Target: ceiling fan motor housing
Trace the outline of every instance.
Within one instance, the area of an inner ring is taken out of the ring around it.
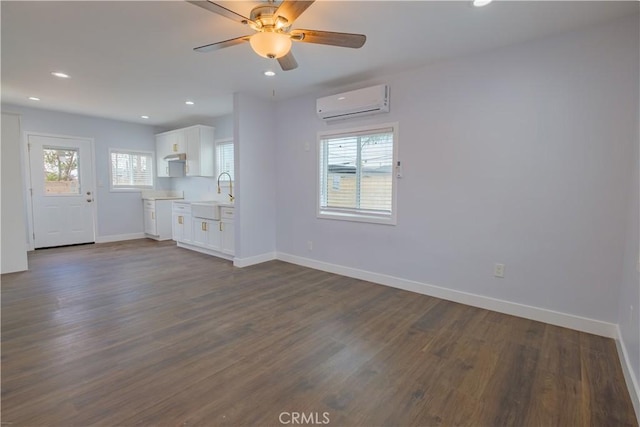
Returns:
[[[254,29],[257,31],[273,31],[275,32],[286,31],[290,26],[286,18],[280,16],[276,16],[277,7],[272,4],[264,5],[253,8],[250,15],[250,19],[256,24]]]

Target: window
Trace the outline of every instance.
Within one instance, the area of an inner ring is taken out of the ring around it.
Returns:
[[[125,190],[146,189],[153,188],[153,154],[150,152],[136,152],[121,150],[110,150],[111,190]]]
[[[319,194],[318,217],[389,224],[396,224],[395,192],[396,182],[394,174],[394,167],[397,161],[397,124],[328,133],[320,133],[319,138]]]
[[[67,148],[47,147],[43,147],[44,175],[45,181],[44,183],[45,195],[49,196],[76,195],[80,195],[80,187],[78,165],[79,152],[77,148]]]
[[[225,172],[229,173],[233,182],[234,178],[234,146],[232,138],[227,140],[216,141],[216,165],[218,174]]]

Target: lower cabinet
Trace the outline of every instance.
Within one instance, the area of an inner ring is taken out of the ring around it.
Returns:
[[[221,244],[220,221],[200,218],[193,218],[192,222],[193,228],[193,239],[192,243],[195,245],[201,246],[208,249],[217,250],[221,250]]]
[[[186,213],[179,213],[173,212],[173,219],[172,230],[173,240],[177,241],[186,242],[192,242],[192,219],[190,214]]]
[[[195,217],[192,214],[191,207],[188,202],[174,202],[172,213],[172,235],[178,246],[204,253],[228,259],[233,259],[235,235],[233,216],[233,207],[221,207],[221,220],[217,220]]]
[[[229,254],[234,254],[235,235],[234,222],[234,208],[225,206],[220,208],[220,215],[221,219],[220,223],[221,237],[221,248],[222,252]]]
[[[234,253],[235,234],[234,225],[234,221],[228,221],[222,220],[220,222],[221,232],[221,248],[222,252],[233,255]]]
[[[171,200],[159,200],[143,199],[144,225],[144,232],[146,237],[158,240],[169,240],[172,238],[171,213]]]

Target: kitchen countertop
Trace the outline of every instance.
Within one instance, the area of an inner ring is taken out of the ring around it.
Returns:
[[[178,200],[179,203],[186,204],[200,203],[215,204],[219,206],[226,207],[234,207],[234,203],[230,202],[224,202],[209,200],[189,200],[181,199],[183,200]]]
[[[174,200],[183,199],[184,195],[183,191],[161,190],[142,190],[141,193],[141,198],[144,200],[148,200],[152,201],[159,200]]]
[[[159,200],[183,200],[183,198],[182,197],[162,196],[152,196],[148,197],[144,197],[143,200],[148,200],[152,201]]]

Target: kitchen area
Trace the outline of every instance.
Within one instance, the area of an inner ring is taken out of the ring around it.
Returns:
[[[233,138],[229,137],[230,131],[226,132],[222,123],[222,137],[218,137],[215,126],[197,125],[156,133],[155,167],[157,184],[155,190],[145,190],[141,192],[143,207],[145,237],[157,240],[174,240],[179,247],[226,259],[233,260],[235,252],[235,227],[234,223],[235,199],[233,186],[234,174],[234,151]]]

